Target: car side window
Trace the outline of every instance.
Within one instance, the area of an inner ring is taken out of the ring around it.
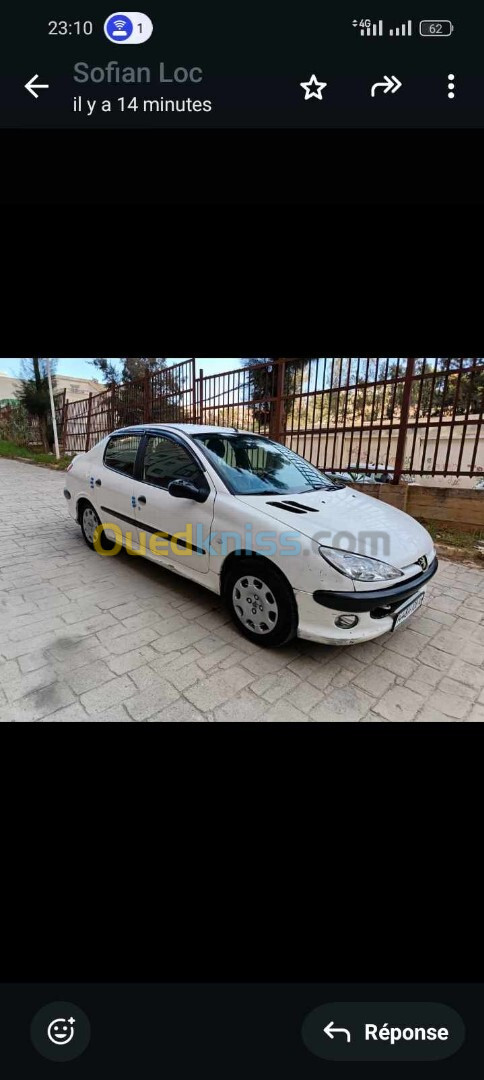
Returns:
[[[141,436],[122,435],[118,436],[113,436],[109,441],[105,450],[104,459],[105,466],[126,476],[133,477],[134,473],[136,458],[141,438]]]
[[[180,479],[186,480],[196,484],[200,488],[207,488],[207,483],[201,469],[184,447],[168,438],[156,436],[150,436],[146,446],[143,465],[143,474],[142,478],[144,482],[166,489],[172,481]]]

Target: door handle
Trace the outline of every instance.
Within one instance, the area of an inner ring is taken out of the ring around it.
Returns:
[[[95,480],[96,486],[101,486],[102,483],[100,479]]]
[[[146,497],[142,496],[138,497],[138,502],[144,505],[145,503],[146,505]]]

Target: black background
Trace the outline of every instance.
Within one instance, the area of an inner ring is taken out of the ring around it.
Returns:
[[[265,208],[258,219],[250,218],[252,251],[264,257],[289,227],[296,241],[302,241],[298,216],[274,223],[270,249],[265,246],[266,207],[309,207],[327,204],[383,207],[398,204],[425,208],[411,221],[412,233],[398,216],[391,220],[393,237],[403,229],[407,241],[414,243],[415,275],[423,272],[422,254],[432,263],[432,283],[441,266],[434,258],[437,244],[449,251],[449,230],[459,237],[454,258],[463,261],[462,238],[472,239],[475,219],[472,215],[469,233],[447,214],[435,216],[427,208],[457,204],[463,207],[483,204],[481,131],[352,131],[295,131],[214,131],[164,132],[162,149],[159,132],[9,131],[0,135],[6,163],[0,173],[0,197],[5,204],[46,204],[59,210],[48,218],[49,231],[63,243],[67,235],[74,235],[80,221],[74,216],[60,212],[60,208],[74,204],[100,207],[100,213],[89,218],[92,247],[109,232],[116,244],[135,247],[152,241],[152,228],[158,229],[173,252],[181,242],[197,265],[208,257],[206,248],[193,249],[183,233],[184,218],[157,219],[145,213],[137,222],[137,231],[129,230],[126,219],[111,215],[105,207],[123,205],[251,206]],[[313,217],[305,227],[306,241],[318,234],[325,245],[334,241],[335,218]],[[383,214],[359,222],[373,237],[372,245],[361,253],[365,259],[372,252],[374,239],[391,243]],[[391,244],[391,260],[402,260],[402,249]],[[197,225],[203,229],[207,219],[199,215]],[[235,233],[241,226],[236,217],[232,222]],[[341,257],[345,252],[336,242],[336,252]],[[357,264],[349,262],[348,273],[353,273]],[[219,239],[225,243],[228,234],[223,230]],[[342,216],[338,229],[348,224]]]

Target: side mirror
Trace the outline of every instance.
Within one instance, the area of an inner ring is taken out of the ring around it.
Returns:
[[[206,501],[209,493],[208,489],[202,489],[198,487],[194,483],[182,479],[178,479],[171,482],[168,487],[168,492],[172,497],[187,499],[202,503]]]

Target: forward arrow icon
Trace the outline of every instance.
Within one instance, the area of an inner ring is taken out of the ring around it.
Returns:
[[[391,76],[384,75],[384,81],[373,84],[371,91],[371,96],[374,97],[375,93],[378,88],[383,88],[383,92],[386,94],[389,92],[395,93],[402,85],[401,81],[395,76]]]

